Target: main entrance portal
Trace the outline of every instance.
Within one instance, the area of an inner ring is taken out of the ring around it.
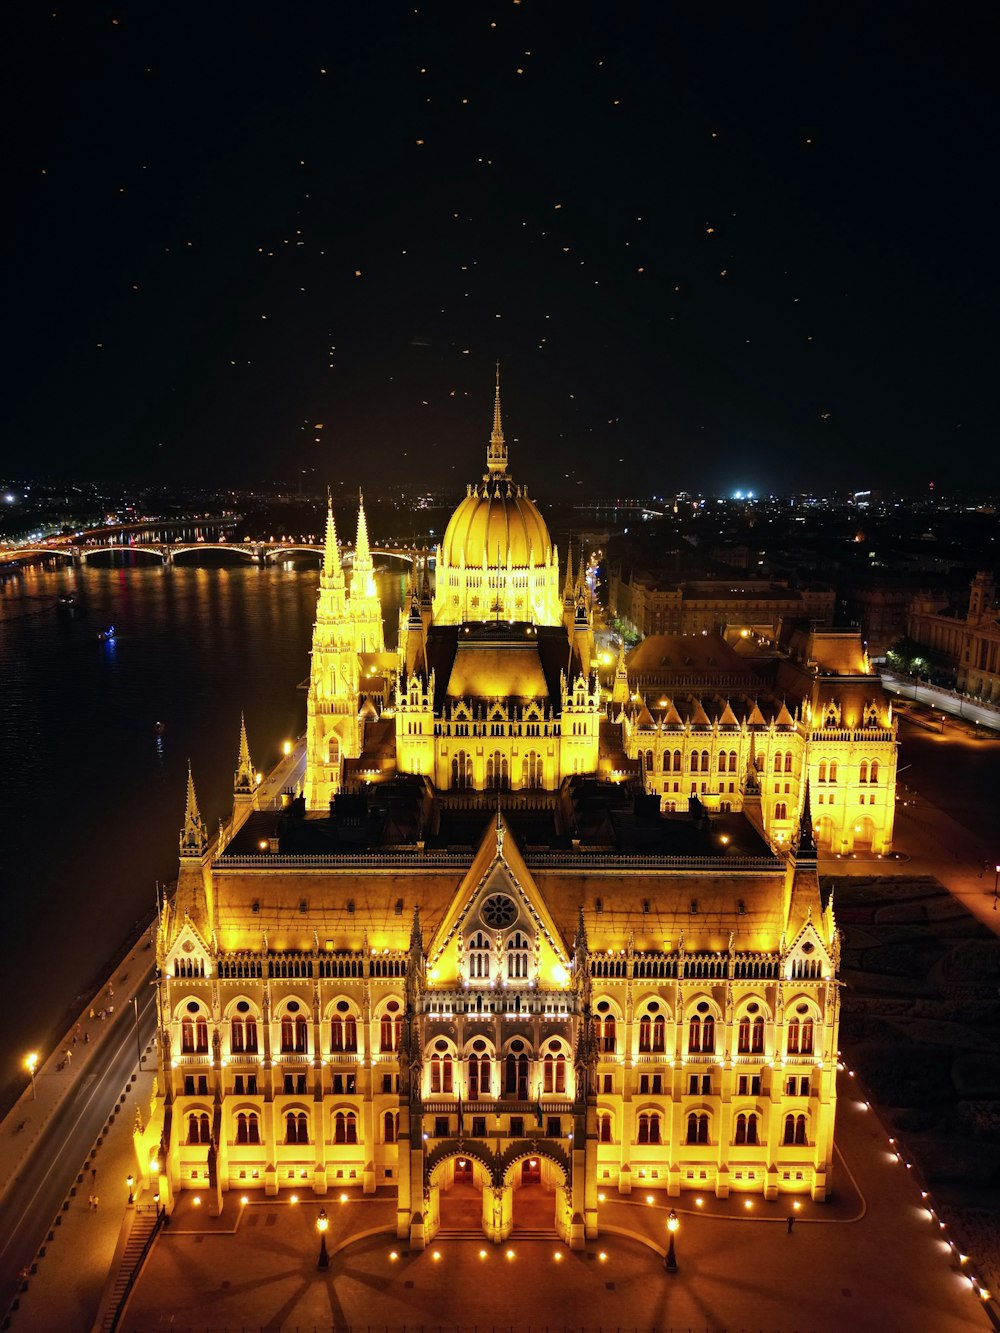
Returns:
[[[558,1237],[570,1243],[572,1214],[564,1164],[536,1149],[517,1156],[510,1152],[501,1157],[486,1153],[481,1157],[459,1151],[439,1156],[429,1171],[427,1202],[428,1239],[437,1234],[459,1237],[480,1234],[497,1244],[519,1235],[523,1238]]]

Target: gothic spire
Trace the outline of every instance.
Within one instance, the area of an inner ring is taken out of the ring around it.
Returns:
[[[331,495],[328,490],[328,506],[326,522],[323,563],[323,571],[325,575],[343,578],[342,571],[339,545],[337,535]]]
[[[571,535],[567,549],[567,565],[563,593],[564,605],[569,605],[573,604],[575,584],[573,568],[573,544]]]
[[[487,474],[484,480],[489,480],[491,476],[499,478],[506,477],[508,458],[501,420],[500,389],[500,368],[498,360],[496,364],[496,379],[493,427],[487,453]]]
[[[241,712],[241,727],[237,768],[235,772],[234,785],[234,795],[247,797],[253,795],[256,789],[256,777],[250,754],[244,716]]]
[[[363,494],[359,493],[359,505],[354,563],[355,571],[360,567],[367,569],[371,564],[371,558],[366,517],[363,502]]]
[[[744,787],[744,795],[759,795],[760,791],[757,773],[755,737],[755,733],[751,730],[750,737],[750,745]]]
[[[817,854],[817,850],[814,837],[809,786],[809,781],[807,777],[805,785],[803,804],[799,825],[796,859],[815,858]]]
[[[199,811],[190,761],[189,762],[186,803],[184,824],[180,837],[180,856],[203,856],[208,844],[207,830]]]

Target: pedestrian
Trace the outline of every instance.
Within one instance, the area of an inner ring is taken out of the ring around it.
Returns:
[[[93,1209],[93,1203],[94,1197],[92,1193],[88,1197],[88,1209],[92,1211]]]
[[[93,1211],[97,1211],[99,1203],[99,1197],[94,1194],[92,1202]]]
[[[74,1032],[72,1039],[72,1045],[76,1045],[78,1042],[78,1035]]]
[[[96,1186],[96,1181],[97,1171],[96,1167],[91,1169],[92,1183]]]
[[[90,1040],[90,1035],[89,1030],[84,1036],[84,1045],[89,1044]]]
[[[787,1218],[787,1234],[792,1234],[795,1220],[794,1213],[790,1213]]]
[[[95,1010],[93,1006],[89,1010],[89,1018],[91,1021],[95,1020],[96,1016]]]
[[[72,1049],[67,1047],[64,1051],[64,1056],[67,1066],[71,1060],[72,1056]]]

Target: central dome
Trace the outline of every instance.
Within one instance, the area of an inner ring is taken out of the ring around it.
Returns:
[[[562,607],[558,591],[558,557],[543,517],[523,486],[515,484],[508,471],[507,451],[501,423],[498,371],[492,435],[487,450],[487,469],[481,482],[471,486],[449,520],[437,554],[433,616],[435,624],[450,624],[491,619],[495,617],[549,625],[561,623]]]
[[[449,566],[482,566],[485,561],[492,568],[539,566],[550,563],[551,539],[546,525],[536,506],[523,489],[509,480],[491,477],[480,485],[470,487],[466,497],[459,505],[448,523],[441,546],[442,559]]]

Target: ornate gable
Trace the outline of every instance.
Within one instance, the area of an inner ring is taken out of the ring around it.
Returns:
[[[569,975],[570,953],[500,812],[494,825],[487,830],[469,870],[459,884],[451,904],[427,951],[427,976],[432,985],[461,985],[479,979],[495,984],[507,984],[509,980],[546,985],[563,985]],[[516,970],[511,978],[502,964],[507,947],[523,947],[528,953],[527,975]],[[473,964],[472,951],[491,953],[490,967]]]
[[[212,952],[190,919],[186,917],[169,950],[166,968],[167,976],[196,978],[209,977],[213,974],[213,959]]]

